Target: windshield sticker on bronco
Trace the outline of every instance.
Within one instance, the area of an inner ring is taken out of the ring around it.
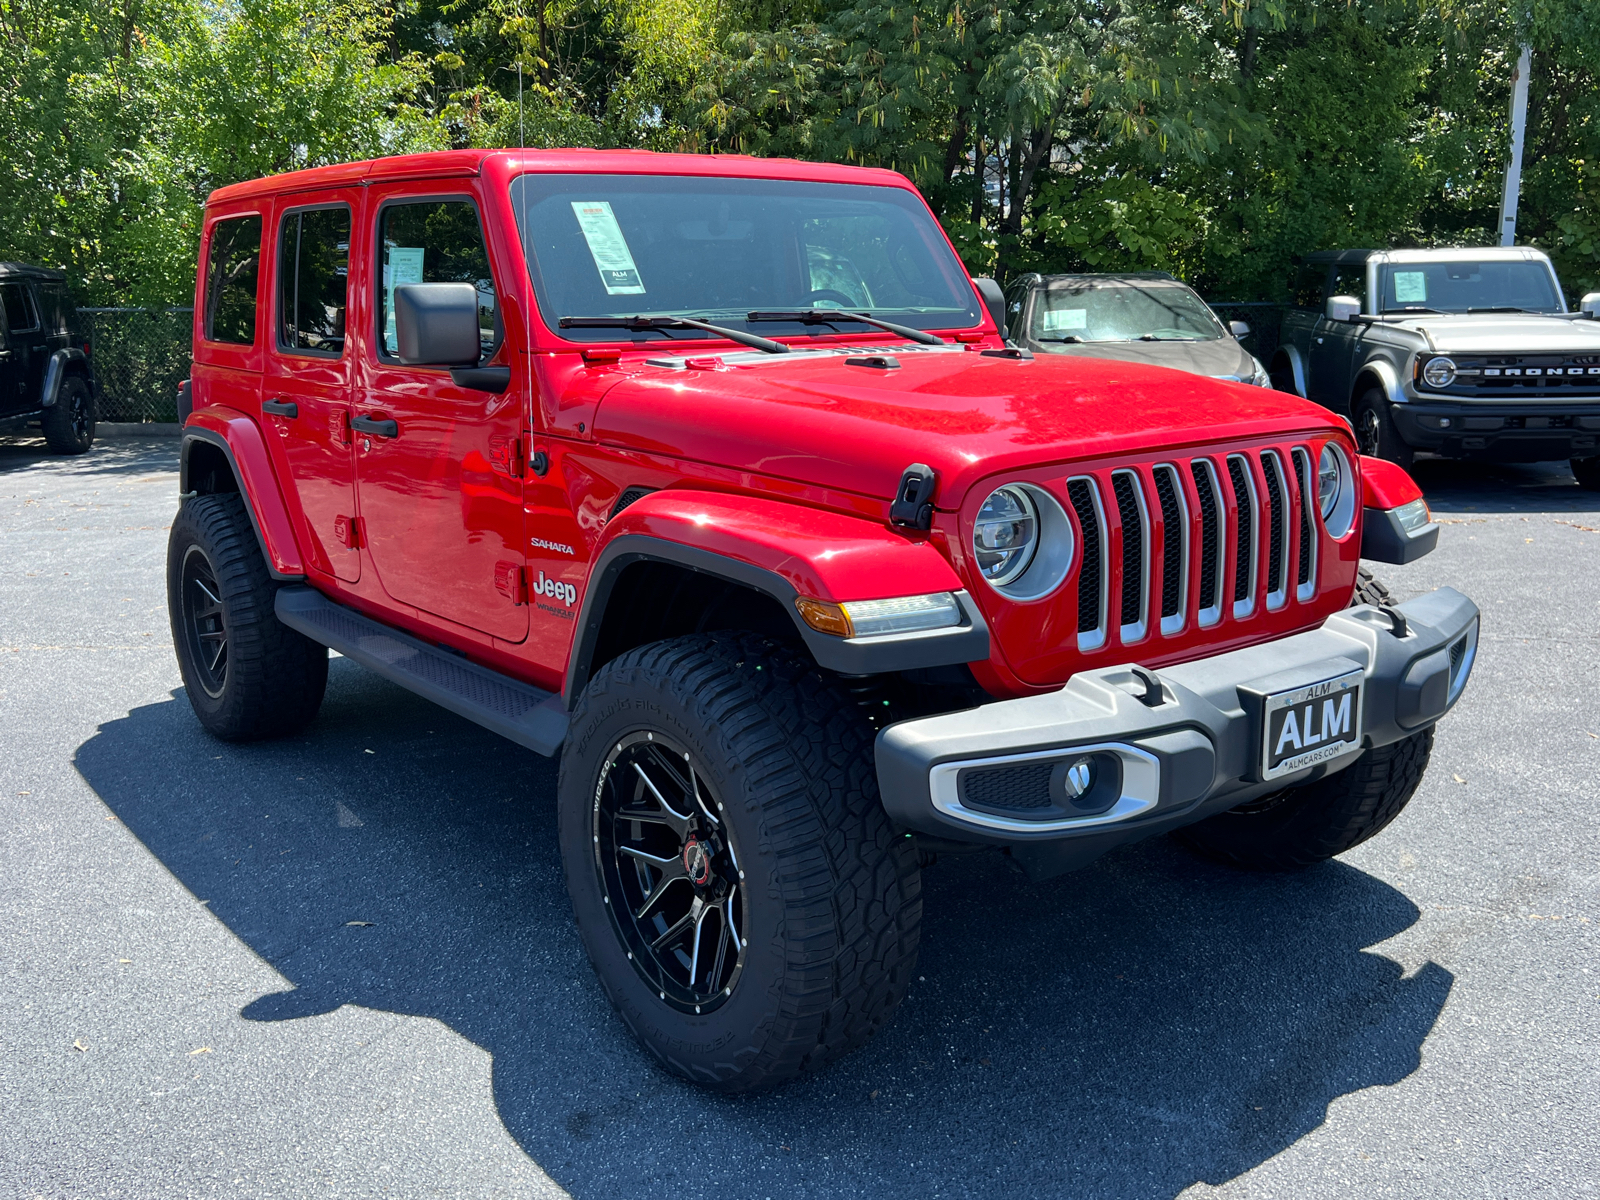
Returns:
[[[605,201],[572,201],[571,205],[607,293],[612,295],[625,294],[642,294],[646,291],[628,245],[609,203]]]
[[[1076,309],[1047,309],[1043,315],[1043,327],[1045,331],[1082,330],[1087,328],[1088,309],[1083,308]]]
[[[1427,299],[1426,273],[1422,271],[1395,271],[1394,276],[1395,299],[1397,303],[1425,303]]]

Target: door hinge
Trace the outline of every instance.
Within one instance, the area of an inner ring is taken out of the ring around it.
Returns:
[[[355,550],[361,548],[365,543],[363,522],[359,517],[339,515],[335,519],[335,536],[338,542],[348,549]]]
[[[529,602],[529,584],[528,569],[524,566],[510,562],[502,561],[495,564],[495,586],[500,593],[510,599],[514,606],[523,606]]]

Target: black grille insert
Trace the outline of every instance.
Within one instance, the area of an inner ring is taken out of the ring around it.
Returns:
[[[1188,531],[1182,527],[1181,508],[1177,500],[1175,474],[1170,467],[1158,467],[1152,472],[1163,521],[1162,562],[1163,577],[1161,614],[1163,618],[1179,615],[1182,587],[1182,545]]]
[[[1113,474],[1113,486],[1121,524],[1122,560],[1121,623],[1125,626],[1137,625],[1142,618],[1144,579],[1144,535],[1135,477],[1127,472]]]
[[[968,769],[960,771],[958,779],[960,801],[968,808],[1022,812],[1052,807],[1050,782],[1055,763],[1047,762],[998,768]]]
[[[1219,574],[1220,515],[1210,469],[1204,461],[1196,460],[1190,464],[1200,504],[1202,529],[1201,546],[1201,561],[1199,606],[1202,610],[1220,607]]]
[[[1285,523],[1284,500],[1286,490],[1277,456],[1272,453],[1263,453],[1259,459],[1267,482],[1267,518],[1269,535],[1267,589],[1269,593],[1278,593],[1287,590],[1283,569],[1285,545]]]
[[[1310,583],[1313,565],[1313,537],[1311,512],[1315,499],[1310,492],[1308,484],[1308,453],[1304,451],[1295,451],[1293,458],[1300,503],[1300,536],[1297,572],[1297,585],[1304,585]]]
[[[1238,457],[1229,457],[1227,465],[1236,504],[1238,533],[1235,546],[1236,557],[1233,598],[1236,603],[1245,602],[1251,598],[1251,560],[1254,543],[1254,507],[1243,460]]]
[[[1068,493],[1081,529],[1083,548],[1078,585],[1079,614],[1078,619],[1078,633],[1088,633],[1098,630],[1101,625],[1101,585],[1103,569],[1100,529],[1092,486],[1088,479],[1079,478],[1068,481]]]

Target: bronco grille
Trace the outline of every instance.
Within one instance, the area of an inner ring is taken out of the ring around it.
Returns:
[[[1314,485],[1311,449],[1302,445],[1197,457],[1135,469],[1120,467],[1074,477],[1067,482],[1067,495],[1082,532],[1082,552],[1077,583],[1079,649],[1098,649],[1114,633],[1123,645],[1141,640],[1156,628],[1170,637],[1190,626],[1216,625],[1226,613],[1236,619],[1250,618],[1263,591],[1267,611],[1283,609],[1292,599],[1305,604],[1316,595],[1316,548],[1319,531],[1307,490]]]

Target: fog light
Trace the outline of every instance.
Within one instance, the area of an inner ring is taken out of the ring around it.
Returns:
[[[1092,759],[1084,758],[1071,762],[1062,776],[1062,786],[1069,800],[1077,800],[1090,790],[1094,781],[1094,765]]]

